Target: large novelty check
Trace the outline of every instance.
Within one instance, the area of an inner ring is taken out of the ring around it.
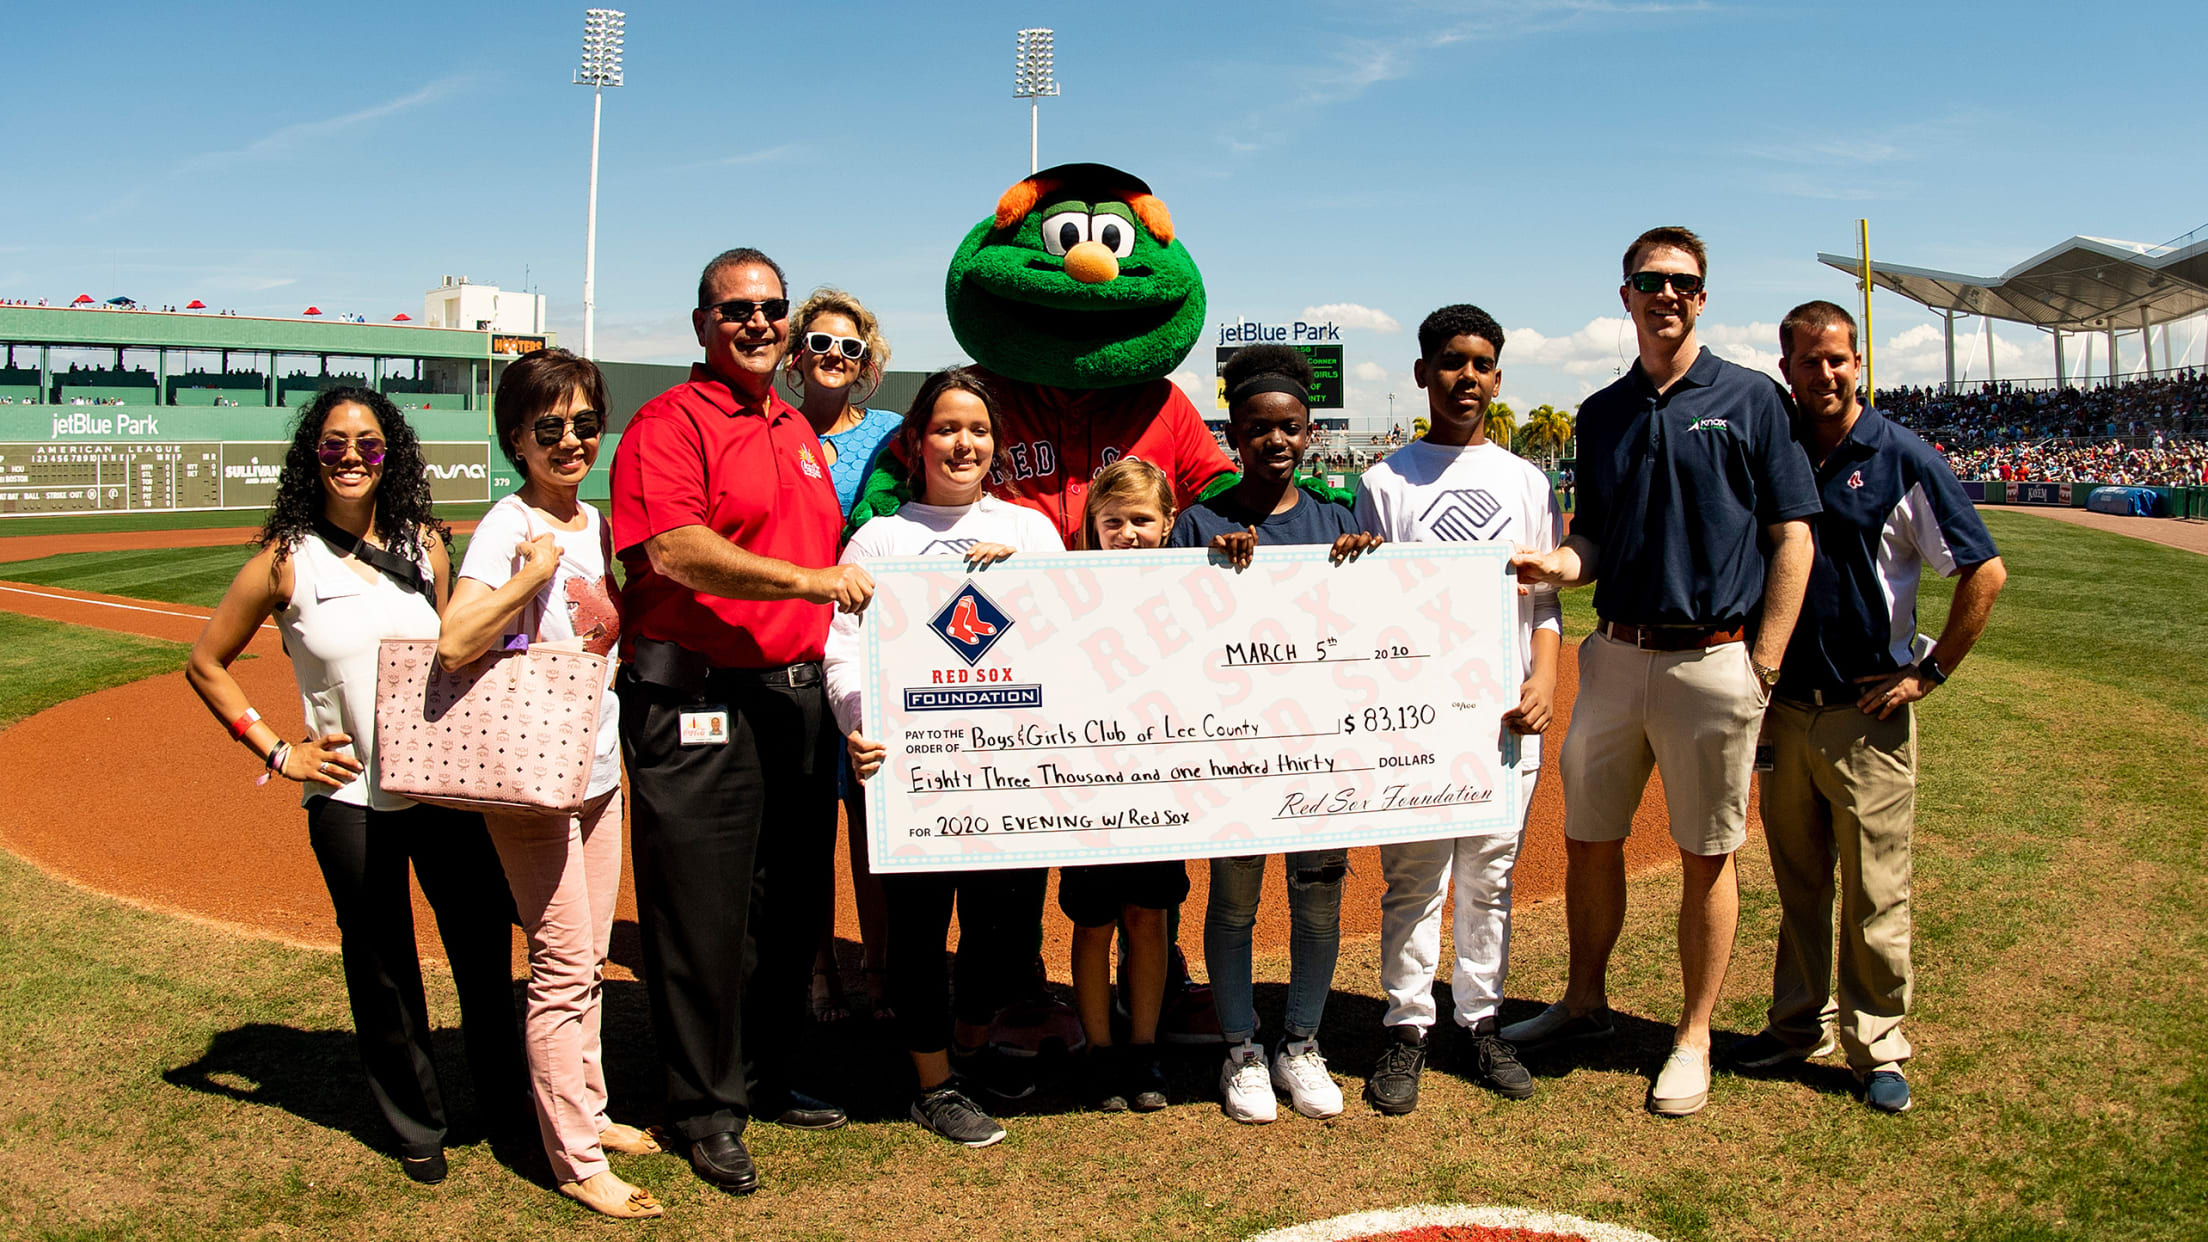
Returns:
[[[975,573],[948,557],[868,562],[878,588],[865,617],[863,734],[886,743],[887,760],[867,786],[872,868],[879,873],[1245,855],[1508,832],[1522,823],[1516,741],[1500,720],[1518,701],[1519,640],[1508,547],[1491,543],[1388,545],[1342,567],[1328,564],[1325,547],[1262,547],[1252,568],[1237,574],[1196,549],[1017,557]]]

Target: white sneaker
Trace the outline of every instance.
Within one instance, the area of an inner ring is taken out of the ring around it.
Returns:
[[[1343,1095],[1338,1085],[1332,1078],[1315,1039],[1284,1042],[1271,1063],[1271,1081],[1274,1086],[1288,1093],[1293,1109],[1304,1116],[1323,1119],[1339,1115],[1343,1108]]]
[[[1684,1116],[1700,1111],[1707,1102],[1710,1079],[1710,1058],[1706,1050],[1675,1045],[1664,1063],[1650,1092],[1649,1107],[1656,1114],[1668,1116]]]
[[[1247,1124],[1271,1123],[1278,1116],[1275,1096],[1268,1081],[1264,1056],[1254,1043],[1246,1041],[1230,1050],[1220,1073],[1220,1085],[1225,1113],[1232,1119]]]

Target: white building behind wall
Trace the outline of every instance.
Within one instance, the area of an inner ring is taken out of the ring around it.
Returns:
[[[472,283],[464,276],[445,275],[439,286],[425,293],[422,319],[427,327],[481,330],[504,334],[544,335],[546,319],[546,295],[501,290],[498,286]]]

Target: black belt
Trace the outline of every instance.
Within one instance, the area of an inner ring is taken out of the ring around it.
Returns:
[[[705,655],[664,640],[638,638],[632,641],[631,653],[624,666],[636,678],[647,683],[688,692],[713,683],[739,682],[756,685],[800,688],[823,684],[823,671],[820,661],[807,661],[781,666],[755,668],[714,665]]]
[[[1620,622],[1600,621],[1597,630],[1616,641],[1647,650],[1674,652],[1707,648],[1744,640],[1744,628],[1739,626],[1725,629],[1702,625],[1656,626],[1643,627]]]

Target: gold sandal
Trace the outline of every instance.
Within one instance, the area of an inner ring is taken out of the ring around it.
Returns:
[[[619,1219],[640,1219],[661,1217],[665,1210],[648,1191],[639,1187],[630,1186],[616,1178],[610,1178],[616,1186],[627,1186],[628,1194],[619,1201],[600,1200],[588,1188],[591,1181],[598,1181],[598,1176],[583,1182],[565,1182],[558,1185],[560,1193],[603,1215]],[[599,1175],[610,1177],[610,1173]]]
[[[629,1155],[659,1154],[665,1149],[648,1132],[620,1123],[610,1123],[597,1135],[602,1150]]]

